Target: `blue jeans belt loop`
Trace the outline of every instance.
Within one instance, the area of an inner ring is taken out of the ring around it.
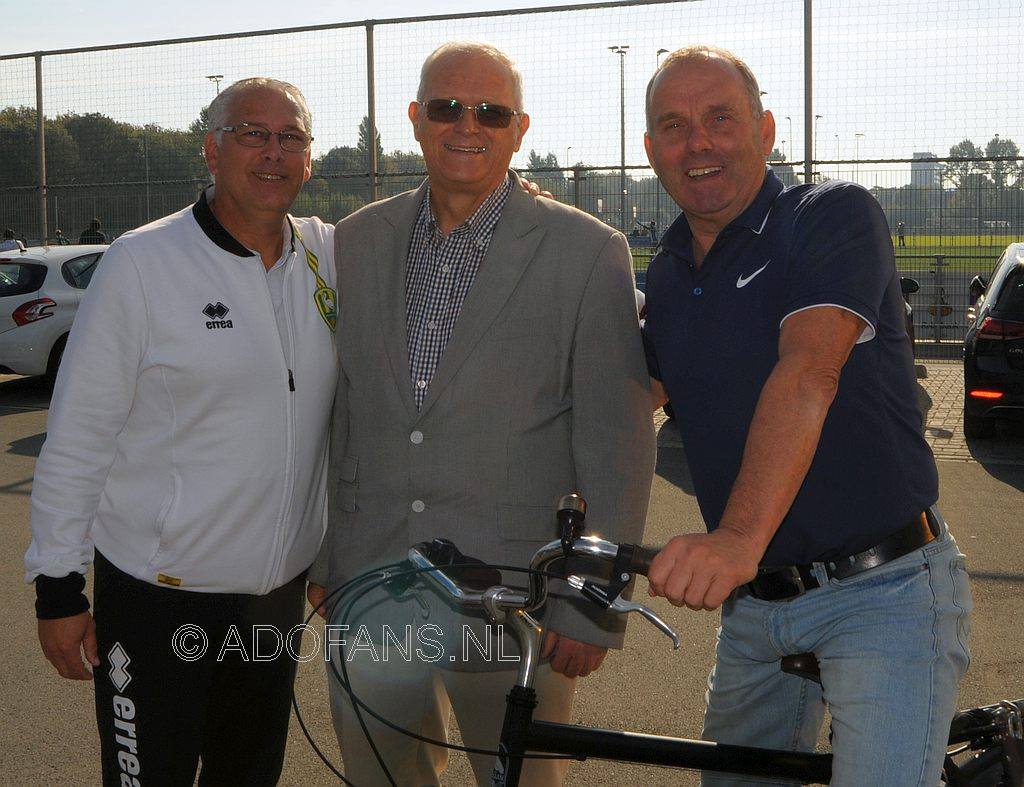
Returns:
[[[939,535],[940,525],[929,508],[917,516],[909,523],[871,548],[843,558],[824,562],[824,570],[829,579],[846,579],[904,556],[926,545]],[[760,567],[754,580],[738,587],[735,592],[737,596],[748,595],[764,601],[789,601],[821,586],[812,569],[812,563],[777,567]]]

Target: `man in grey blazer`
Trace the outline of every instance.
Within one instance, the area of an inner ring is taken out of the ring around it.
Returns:
[[[521,78],[509,58],[488,45],[453,43],[436,50],[423,65],[418,96],[408,109],[430,176],[418,190],[368,206],[338,224],[336,239],[339,296],[337,346],[341,369],[333,424],[328,534],[310,577],[310,601],[317,605],[329,589],[365,571],[402,559],[411,544],[440,537],[450,539],[467,555],[501,564],[527,565],[535,549],[558,536],[553,513],[559,496],[577,489],[588,501],[588,527],[610,539],[636,541],[642,534],[655,456],[648,383],[636,312],[629,250],[623,235],[575,209],[527,195],[508,166],[530,123],[522,104]],[[347,664],[353,688],[375,712],[422,735],[444,739],[449,711],[453,707],[466,745],[494,750],[500,730],[505,695],[514,681],[515,663],[449,664],[447,654],[437,667],[394,659],[385,665],[366,658]],[[567,721],[576,679],[598,667],[607,647],[621,647],[624,622],[556,597],[544,612],[546,664],[538,676],[539,718]],[[363,714],[376,745],[397,785],[438,784],[448,751],[397,734]],[[387,783],[343,692],[332,678],[332,708],[347,775],[358,785]],[[398,632],[408,622],[437,621],[437,603],[374,600],[366,605]],[[560,784],[565,768],[563,760],[532,760],[524,771],[525,784]],[[494,757],[472,755],[477,781],[488,781]]]

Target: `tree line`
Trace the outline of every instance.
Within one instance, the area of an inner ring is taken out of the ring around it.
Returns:
[[[1024,162],[1020,157],[1020,149],[1013,140],[996,134],[983,148],[968,138],[950,147],[946,162],[920,165],[934,168],[927,184],[913,183],[891,188],[877,187],[870,189],[885,211],[892,227],[902,222],[909,231],[933,234],[1002,234],[1024,230]]]
[[[111,237],[185,205],[210,178],[202,154],[202,143],[208,127],[207,108],[185,130],[165,128],[156,124],[137,125],[118,121],[100,113],[67,113],[44,119],[50,233],[59,225],[68,236],[95,216],[100,218]],[[3,152],[3,165],[0,169],[0,188],[8,191],[0,200],[0,223],[32,238],[39,219],[35,188],[38,180],[36,109],[10,106],[0,109],[0,148]],[[360,122],[356,146],[337,146],[312,160],[313,177],[301,194],[295,208],[297,214],[320,215],[327,220],[338,220],[367,202],[370,140],[368,117]],[[410,174],[411,178],[398,178],[395,185],[419,182],[415,174],[426,170],[419,152],[383,151],[379,131],[375,133],[378,172],[394,175]]]
[[[101,218],[112,236],[186,205],[209,179],[201,150],[208,123],[205,107],[186,129],[170,129],[154,124],[138,125],[121,122],[100,113],[68,113],[45,119],[47,180],[49,187],[50,231],[61,225],[69,236],[95,216]],[[996,135],[982,148],[967,138],[951,147],[948,162],[935,164],[936,182],[929,186],[876,187],[872,189],[894,224],[899,220],[916,229],[964,224],[967,229],[979,228],[986,222],[1011,222],[1017,230],[1024,222],[1024,168],[1016,142]],[[366,204],[370,197],[369,171],[371,146],[376,148],[379,194],[388,196],[418,185],[426,165],[419,151],[384,151],[379,130],[372,130],[365,115],[358,126],[356,144],[334,147],[312,160],[313,176],[293,208],[299,215],[316,215],[333,222]],[[679,212],[653,176],[626,172],[626,212],[622,210],[620,173],[614,168],[593,169],[581,161],[560,163],[555,153],[530,150],[524,171],[559,200],[571,203],[624,230],[653,219],[662,228]],[[4,160],[0,172],[0,187],[7,190],[0,200],[0,223],[31,235],[38,221],[36,112],[34,108],[9,106],[0,110],[0,145]],[[796,179],[793,171],[776,150],[770,160],[787,183]]]

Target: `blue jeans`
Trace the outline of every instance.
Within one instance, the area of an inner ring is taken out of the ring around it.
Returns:
[[[943,522],[941,537],[908,555],[844,580],[828,580],[821,565],[815,564],[814,573],[823,586],[788,602],[761,601],[746,595],[723,605],[715,665],[710,676],[703,738],[711,741],[769,748],[814,751],[826,703],[832,716],[833,784],[845,787],[934,787],[938,783],[959,682],[969,665],[970,616],[973,604],[964,560]],[[780,671],[781,656],[812,651],[820,663],[822,686]],[[772,785],[792,782],[704,772],[701,785]]]

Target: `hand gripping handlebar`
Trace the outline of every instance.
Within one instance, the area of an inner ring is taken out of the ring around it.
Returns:
[[[457,605],[469,608],[484,608],[495,622],[503,622],[509,613],[524,613],[530,625],[537,625],[531,614],[543,606],[547,599],[551,565],[568,557],[585,557],[611,564],[612,574],[608,585],[574,574],[565,577],[568,586],[601,607],[618,614],[637,612],[669,637],[677,650],[681,644],[677,633],[645,605],[621,598],[620,594],[628,586],[634,574],[646,574],[658,549],[630,544],[616,544],[594,536],[580,536],[586,503],[577,495],[563,497],[559,510],[559,520],[568,509],[572,514],[569,530],[563,529],[562,538],[550,542],[536,551],[531,561],[528,590],[502,586],[500,573],[480,561],[464,556],[452,542],[440,539],[415,545],[408,551],[408,560],[414,567],[422,569],[427,581]]]

